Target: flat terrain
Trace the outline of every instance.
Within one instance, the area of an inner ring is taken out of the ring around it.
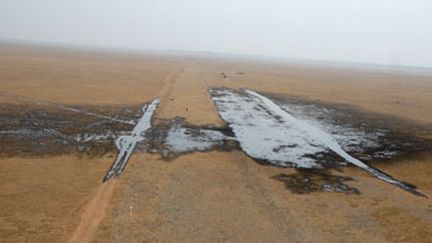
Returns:
[[[344,167],[331,173],[354,178],[346,183],[358,189],[361,194],[349,194],[321,191],[302,194],[291,193],[280,180],[273,179],[276,175],[297,173],[294,169],[260,165],[240,150],[226,151],[214,151],[188,153],[167,161],[154,154],[138,152],[132,156],[125,171],[120,178],[103,184],[102,179],[117,154],[112,152],[99,156],[78,156],[73,153],[38,155],[1,155],[0,163],[0,242],[348,242],[432,242],[432,152],[425,151],[390,161],[373,161],[374,166],[399,179],[413,184],[430,198],[418,197],[383,182],[355,167]],[[195,55],[167,55],[122,53],[41,47],[29,47],[3,44],[0,48],[0,92],[70,106],[135,106],[150,102],[156,95],[162,99],[153,119],[154,126],[174,117],[183,117],[189,124],[223,126],[224,122],[220,117],[208,93],[210,87],[246,88],[258,91],[337,105],[348,105],[353,109],[403,120],[420,127],[432,125],[432,73],[383,68],[352,67],[311,63],[295,63],[227,58],[213,58]],[[24,101],[2,94],[0,104],[23,105]],[[424,132],[418,136],[432,138],[431,134]]]

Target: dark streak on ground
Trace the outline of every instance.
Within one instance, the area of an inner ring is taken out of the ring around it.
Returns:
[[[328,170],[312,169],[297,169],[297,173],[289,174],[279,174],[270,178],[280,181],[284,183],[287,189],[296,194],[304,194],[321,191],[324,192],[336,192],[348,194],[360,194],[359,190],[344,183],[353,180],[353,178],[341,176],[331,175]]]
[[[55,107],[50,107],[32,104],[15,105],[7,104],[0,104],[0,157],[9,157],[18,156],[23,157],[38,156],[42,157],[76,153],[79,156],[101,156],[115,150],[115,145],[112,138],[84,142],[77,140],[78,135],[91,134],[106,134],[107,132],[117,135],[123,132],[131,129],[132,125],[117,122],[74,112],[62,110]],[[130,120],[135,118],[140,105],[135,106],[124,107],[104,106],[96,106],[74,107],[78,109],[114,117],[119,117]]]

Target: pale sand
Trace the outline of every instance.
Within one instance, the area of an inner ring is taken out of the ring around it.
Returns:
[[[195,153],[182,156],[168,163],[156,156],[143,153],[134,154],[120,180],[101,187],[101,179],[113,160],[113,155],[91,159],[68,156],[40,158],[9,158],[0,160],[0,238],[6,242],[65,242],[69,241],[112,242],[124,241],[195,242],[233,241],[262,242],[310,241],[343,242],[383,241],[400,242],[429,242],[432,232],[432,200],[417,197],[382,182],[356,168],[343,168],[343,175],[354,177],[355,181],[348,183],[361,191],[361,195],[349,195],[323,192],[300,195],[290,193],[281,182],[271,179],[273,175],[295,171],[259,165],[240,151]],[[0,90],[34,98],[65,104],[136,104],[150,101],[154,96],[161,96],[162,102],[156,113],[156,120],[181,116],[193,124],[224,124],[207,94],[207,88],[212,86],[241,87],[336,103],[353,105],[361,109],[392,115],[425,123],[432,123],[432,77],[421,75],[391,74],[289,64],[262,63],[242,60],[214,60],[199,57],[191,58],[143,55],[107,54],[52,49],[3,46],[0,50]],[[426,154],[391,164],[378,164],[379,168],[398,178],[415,184],[427,195],[432,196],[432,154]],[[3,97],[0,102],[17,102]],[[225,79],[220,75],[222,70],[230,77]],[[245,75],[237,75],[236,71],[242,71]]]

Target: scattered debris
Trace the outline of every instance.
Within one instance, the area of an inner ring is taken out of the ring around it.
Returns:
[[[228,75],[224,72],[220,72],[220,75],[225,79],[229,78],[228,77]]]

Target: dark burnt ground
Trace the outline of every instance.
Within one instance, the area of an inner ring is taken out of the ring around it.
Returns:
[[[93,157],[118,152],[114,141],[118,136],[129,134],[136,122],[142,115],[142,104],[131,106],[66,106],[83,112],[70,111],[52,104],[48,106],[43,104],[25,103],[19,105],[6,103],[1,103],[0,108],[0,157],[43,157],[67,154],[75,154],[80,157],[85,156]],[[171,120],[160,120],[146,132],[144,141],[137,145],[138,150],[161,154],[164,160],[171,160],[183,154],[195,152],[191,151],[179,153],[166,150],[165,145],[165,139],[171,127],[180,126],[190,129],[192,138],[202,136],[202,130],[218,131],[229,137],[234,137],[233,133],[229,127],[201,126],[196,126],[186,123],[184,118],[175,118]],[[229,151],[240,148],[237,142],[231,140],[218,144],[207,150]],[[131,121],[131,124],[123,123],[97,116],[86,114],[86,112],[124,121]]]
[[[330,103],[309,99],[303,97],[284,95],[275,93],[263,92],[264,95],[270,98],[276,103],[282,107],[286,106],[294,109],[286,111],[298,119],[313,120],[327,127],[334,128],[327,131],[321,127],[319,127],[334,136],[341,136],[351,137],[344,132],[354,132],[352,137],[361,136],[363,141],[359,142],[355,142],[348,140],[338,141],[345,151],[354,157],[366,162],[383,162],[394,161],[408,156],[413,157],[426,151],[432,151],[432,124],[427,124],[394,116],[367,111],[351,105]],[[307,156],[326,163],[319,164],[328,169],[333,169],[344,163],[341,157],[331,152],[325,153],[309,154]],[[239,95],[244,95],[242,90],[234,90],[223,87],[210,89],[209,93],[214,97],[224,96],[212,91],[213,90],[222,90],[226,89]],[[274,152],[278,152],[278,150],[289,149],[289,145],[274,148]],[[254,158],[256,161],[264,165],[269,164],[267,161]],[[270,114],[274,119],[279,120],[277,116]]]
[[[133,128],[136,122],[142,115],[142,104],[124,107],[120,106],[57,106],[53,104],[48,105],[31,103],[16,104],[2,103],[0,107],[0,157],[44,157],[65,154],[75,154],[79,156],[101,156],[116,151],[115,140],[118,136],[128,134]],[[196,126],[186,123],[184,118],[175,118],[171,120],[158,120],[157,124],[146,132],[144,141],[138,144],[138,149],[153,153],[160,153],[164,159],[170,160],[182,154],[194,152],[190,151],[179,153],[165,150],[165,139],[171,127],[180,126],[190,129],[192,138],[202,136],[202,130],[218,131],[229,137],[234,137],[233,133],[229,127],[201,126]],[[231,140],[218,144],[207,150],[229,151],[239,148],[237,142]],[[131,122],[131,124],[105,119],[100,116]],[[75,111],[64,109],[64,107],[74,109]],[[89,113],[96,114],[97,116],[87,114]]]
[[[6,157],[19,156],[23,157],[36,156],[41,156],[41,157],[75,153],[80,156],[84,155],[93,156],[100,156],[116,150],[114,142],[114,137],[132,129],[133,125],[121,123],[95,116],[73,111],[65,110],[59,107],[34,104],[10,105],[12,104],[0,104],[0,157]],[[139,117],[141,105],[126,107],[102,106],[69,106],[71,108],[126,120],[131,120]],[[91,140],[87,138],[93,136],[104,136],[103,138]]]
[[[266,93],[270,97],[280,105],[291,108],[291,113],[301,113],[309,119],[313,119],[321,123],[340,128],[340,131],[336,130],[331,131],[332,135],[336,135],[353,130],[360,131],[368,140],[374,142],[361,143],[350,146],[345,146],[344,149],[351,155],[361,160],[370,164],[379,163],[394,163],[398,161],[402,161],[406,158],[414,158],[418,156],[423,156],[425,151],[432,151],[432,124],[426,124],[411,120],[389,115],[375,113],[359,109],[353,106],[329,103],[299,98]],[[336,176],[330,174],[329,170],[298,170],[297,174],[284,175],[282,174],[272,177],[285,183],[287,189],[294,193],[298,193],[302,194],[315,191],[332,191],[343,192],[347,194],[359,194],[358,190],[350,187],[342,182],[352,180],[352,178]],[[428,197],[417,191],[415,186],[408,182],[401,182],[406,185],[403,189],[417,196]],[[337,161],[337,156],[326,154],[326,159]],[[328,169],[339,169],[333,166]],[[338,141],[343,147],[344,144]],[[348,143],[351,141],[343,141]],[[384,174],[386,172],[379,171]]]
[[[175,120],[162,119],[158,119],[157,124],[153,124],[151,128],[147,130],[145,136],[146,138],[147,139],[137,144],[137,150],[140,151],[146,151],[150,153],[160,153],[162,154],[167,153],[164,149],[165,140],[168,135],[169,130],[172,125],[176,123]]]
[[[301,98],[269,93],[263,94],[268,97],[284,110],[297,119],[316,127],[332,135],[339,145],[352,156],[368,163],[377,161],[382,163],[396,161],[407,157],[420,156],[426,151],[430,151],[432,147],[432,125],[421,123],[411,120],[361,110],[353,106],[320,102]],[[327,172],[333,169],[339,170],[341,165],[347,165],[343,158],[329,150],[311,153],[305,153],[302,158],[308,157],[320,165],[311,170],[301,170],[298,174],[290,175],[278,175],[274,177],[287,183],[287,187],[293,191],[316,191],[321,190],[320,184],[310,181],[317,180],[313,175],[319,176],[319,181],[325,181],[335,183],[334,190],[344,189],[346,185],[339,185],[350,178],[336,178]],[[426,196],[417,190],[414,185],[397,179],[369,165],[368,171],[377,177],[418,196]],[[211,95],[223,100],[226,92],[240,96],[239,102],[253,102],[244,90],[234,90],[227,88],[216,88],[208,90]],[[282,151],[289,152],[290,147],[289,140],[282,144],[274,147],[272,153],[278,153]],[[279,165],[265,159],[259,157],[249,156],[262,165]],[[236,99],[229,97],[225,104],[229,107],[233,102],[233,111],[242,107],[236,107]],[[302,167],[295,161],[290,161],[280,166],[297,167]],[[282,122],[277,115],[267,111],[269,119]],[[246,126],[254,126],[247,123],[247,119],[254,117],[246,112],[243,116]],[[248,106],[248,110],[254,108],[257,112],[266,112],[265,107],[257,108]],[[232,119],[235,124],[243,124],[237,120]],[[310,186],[305,185],[300,182],[310,182]],[[320,171],[327,171],[325,176]],[[264,139],[271,139],[264,136],[260,136]],[[227,113],[234,117],[233,113]],[[253,127],[249,130],[253,133]],[[293,150],[297,145],[293,144]],[[322,188],[329,188],[329,185]]]
[[[346,182],[354,180],[350,177],[346,177],[342,176],[331,175],[329,171],[325,170],[315,169],[297,169],[297,173],[289,174],[279,174],[272,177],[274,179],[280,181],[284,183],[287,189],[296,194],[304,194],[321,191],[324,192],[336,192],[348,194],[360,194],[359,190],[344,183]]]
[[[145,137],[146,139],[138,145],[139,150],[144,150],[150,153],[160,153],[162,160],[171,161],[182,155],[196,152],[196,150],[192,150],[177,152],[172,150],[166,145],[168,134],[171,128],[176,127],[188,129],[188,135],[192,138],[200,139],[205,135],[202,131],[217,131],[229,138],[234,139],[235,135],[230,127],[227,126],[221,127],[210,125],[197,126],[186,122],[184,118],[180,117],[175,118],[170,120],[166,119],[161,119],[146,132]],[[214,143],[211,147],[198,151],[204,152],[213,150],[227,152],[234,150],[241,150],[241,149],[237,141],[233,140],[222,140],[221,143]]]
[[[294,109],[293,113],[302,112],[308,119],[312,118],[317,121],[333,126],[340,127],[341,131],[333,131],[332,134],[336,135],[340,132],[352,130],[361,131],[372,143],[363,143],[346,147],[345,150],[353,156],[361,160],[370,164],[377,163],[394,163],[398,161],[403,161],[404,158],[414,158],[418,156],[423,156],[424,152],[432,150],[432,124],[427,124],[407,119],[402,119],[398,117],[365,111],[349,105],[334,104],[272,94],[265,94],[273,99],[280,105],[286,105]],[[272,178],[284,182],[287,189],[296,194],[303,194],[318,191],[327,191],[342,192],[346,194],[360,194],[358,190],[343,183],[354,179],[349,177],[335,176],[330,174],[330,169],[338,169],[338,166],[331,166],[324,170],[317,170],[297,169],[297,173],[293,174],[282,174],[276,175]],[[325,157],[325,161],[340,161],[337,155],[327,154],[310,155],[319,161]],[[403,183],[413,190],[406,190],[414,195],[428,197],[423,194],[415,190],[416,186],[404,181]],[[300,106],[300,110],[295,110]]]
[[[427,124],[407,119],[403,119],[399,117],[366,111],[350,105],[329,103],[297,97],[290,96],[271,93],[265,93],[266,96],[270,97],[280,105],[288,105],[294,107],[301,107],[301,112],[306,116],[320,122],[341,128],[341,133],[345,129],[354,129],[370,136],[374,143],[370,144],[362,143],[357,146],[352,146],[346,149],[351,155],[366,162],[384,162],[395,161],[401,158],[408,157],[413,157],[426,151],[432,150],[432,124]],[[334,130],[333,135],[339,132]]]

